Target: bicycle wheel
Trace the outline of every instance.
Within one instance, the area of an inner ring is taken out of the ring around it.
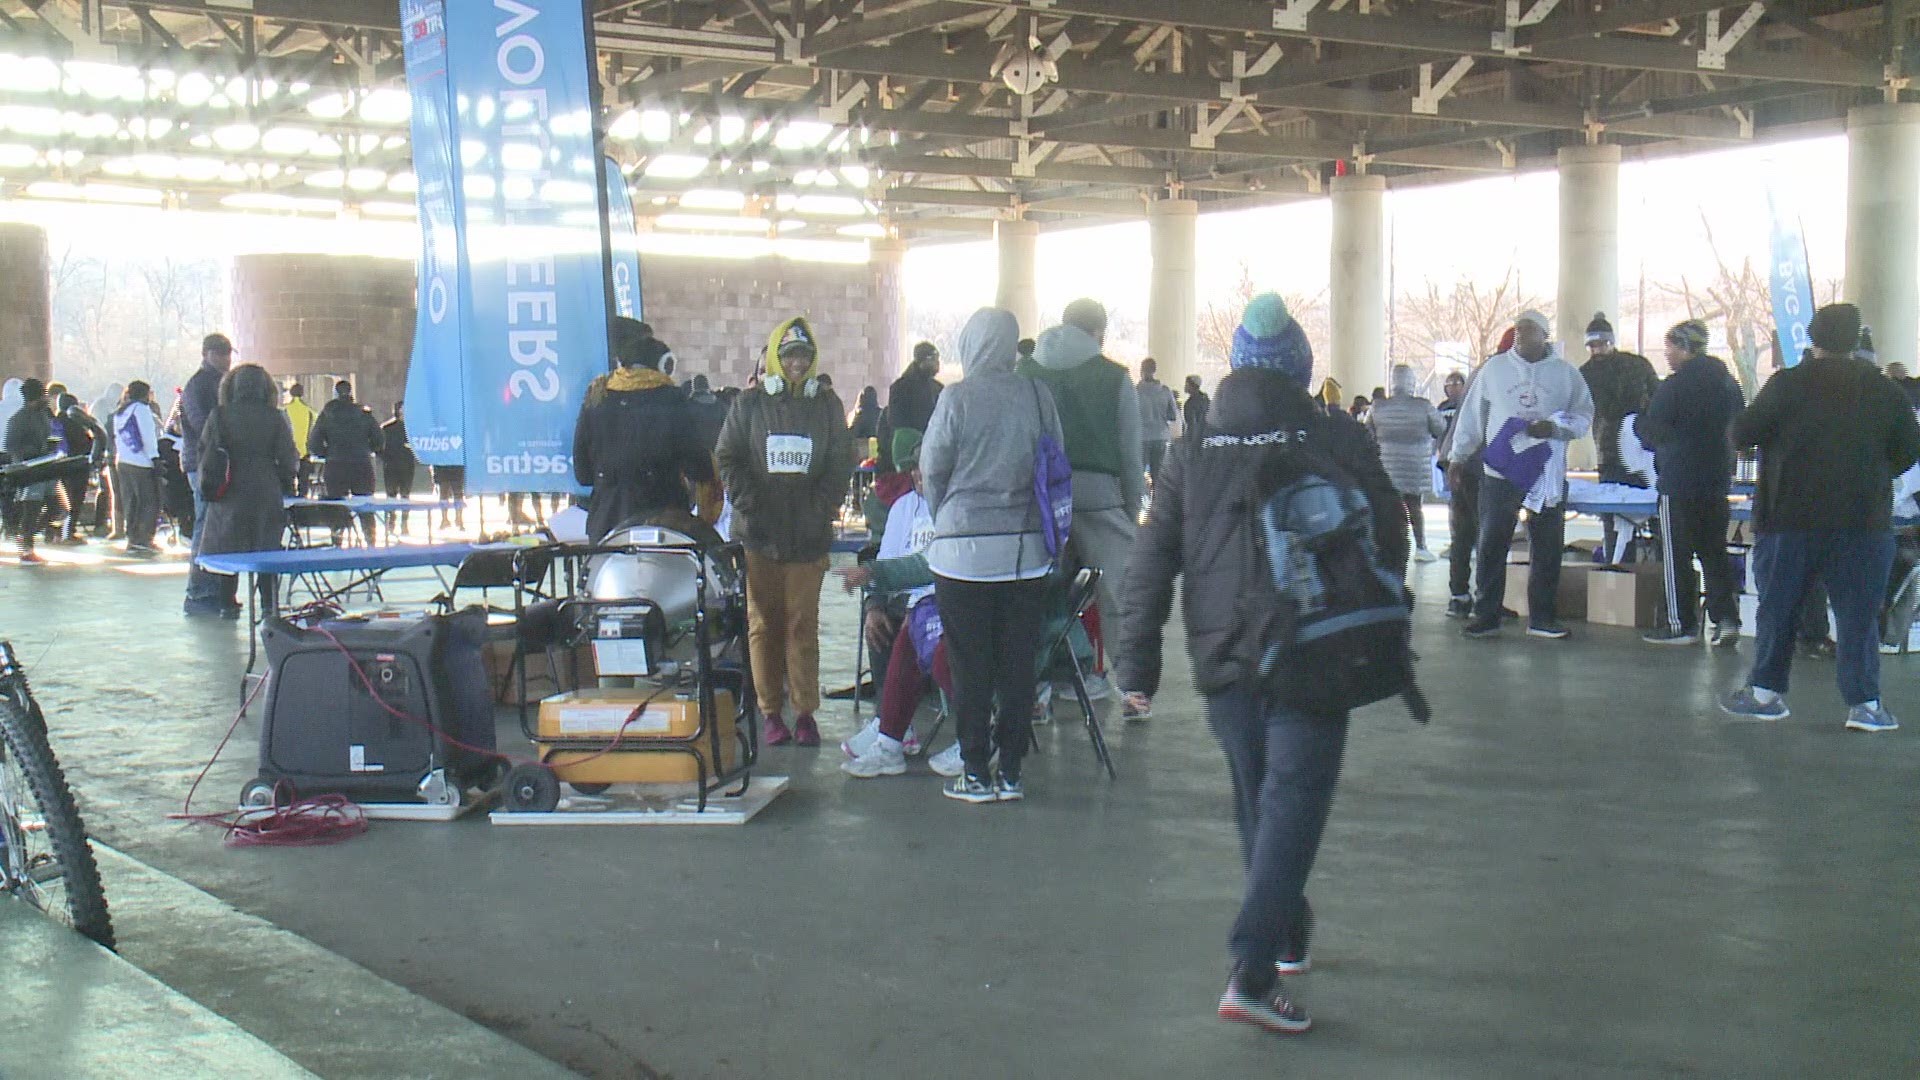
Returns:
[[[0,887],[106,947],[115,947],[114,935],[95,860],[74,800],[43,732],[15,702],[0,700]]]

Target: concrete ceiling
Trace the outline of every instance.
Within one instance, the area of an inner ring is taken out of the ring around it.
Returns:
[[[1363,168],[1401,184],[1540,166],[1562,145],[1605,140],[1659,154],[1837,129],[1849,106],[1908,95],[1917,0],[1770,0],[1764,3],[1673,0],[592,0],[612,152],[629,165],[644,214],[679,211],[682,193],[741,192],[748,214],[780,215],[798,235],[835,235],[861,216],[910,237],[975,236],[1011,213],[1058,224],[1140,217],[1151,199],[1179,195],[1222,209],[1315,196],[1337,167]],[[63,80],[50,89],[1,81],[0,162],[4,190],[68,195],[79,185],[108,182],[184,206],[311,200],[286,209],[327,213],[334,204],[403,214],[408,196],[404,114],[392,106],[401,78],[396,0],[0,0],[0,51],[209,77],[217,95],[189,102],[172,87],[104,99]],[[1027,97],[1002,85],[995,63],[1025,45],[1053,59],[1058,79]],[[29,114],[49,106],[91,124],[52,123]],[[282,131],[273,151],[241,130]],[[306,129],[316,143],[287,156]]]

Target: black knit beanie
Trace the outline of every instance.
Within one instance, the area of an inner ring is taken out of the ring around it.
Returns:
[[[1808,328],[1809,338],[1815,346],[1828,353],[1850,356],[1858,347],[1862,325],[1861,313],[1855,305],[1844,303],[1828,304],[1817,310]]]

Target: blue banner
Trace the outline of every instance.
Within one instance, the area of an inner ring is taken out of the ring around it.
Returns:
[[[459,228],[460,188],[448,73],[447,38],[443,0],[403,0],[401,7],[405,69],[412,108],[411,136],[422,252],[417,270],[418,290],[416,324],[405,390],[409,436],[418,459],[432,466],[464,465],[465,425],[463,323],[467,294]]]
[[[451,96],[460,164],[465,286],[463,293],[467,491],[472,492],[575,492],[571,458],[573,428],[588,384],[608,367],[604,188],[601,184],[592,43],[581,0],[463,0],[446,21]]]
[[[1809,262],[1798,217],[1789,220],[1782,215],[1770,191],[1767,199],[1772,221],[1770,289],[1775,321],[1785,365],[1797,366],[1803,352],[1810,344],[1808,325],[1814,312]]]
[[[627,182],[617,162],[610,158],[605,161],[608,225],[611,254],[610,286],[617,314],[636,319],[645,319],[635,213]]]

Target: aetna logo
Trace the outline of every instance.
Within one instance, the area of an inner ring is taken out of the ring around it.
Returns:
[[[523,453],[516,455],[488,455],[485,459],[485,470],[488,475],[524,475],[528,476],[571,475],[572,467],[570,454],[535,455]]]
[[[464,440],[459,436],[418,435],[410,438],[415,449],[432,453],[459,451]]]

